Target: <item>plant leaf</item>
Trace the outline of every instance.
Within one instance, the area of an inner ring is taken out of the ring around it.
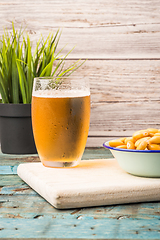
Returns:
[[[20,91],[21,89],[22,99],[24,104],[29,103],[28,101],[27,103],[27,83],[25,75],[21,65],[19,61],[17,60],[16,62],[18,70],[19,77]]]
[[[28,97],[27,95],[28,102],[31,102],[32,94],[33,81],[33,77],[31,67],[32,63],[32,59],[31,46],[29,36],[27,38],[28,51],[27,58],[27,75],[28,91]]]
[[[19,103],[19,79],[17,67],[16,61],[17,57],[16,56],[15,51],[13,51],[12,58],[12,93],[13,103]]]
[[[2,102],[5,103],[9,103],[8,95],[7,94],[5,87],[4,80],[0,71],[0,91],[2,99]]]

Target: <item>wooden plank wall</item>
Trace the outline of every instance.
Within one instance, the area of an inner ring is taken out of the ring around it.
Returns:
[[[100,1],[91,0],[0,0],[0,36],[3,32],[3,27],[11,28],[11,22],[14,21],[16,28],[20,28],[21,24],[26,27],[33,41],[33,45],[39,38],[42,33],[45,37],[51,31],[55,32],[58,28],[63,29],[59,47],[60,48],[67,44],[63,54],[69,51],[72,47],[76,46],[74,50],[67,59],[68,63],[80,58],[88,60],[78,72],[89,74],[92,100],[91,121],[89,136],[87,146],[92,147],[101,146],[104,141],[121,136],[130,136],[134,131],[150,127],[160,128],[160,13],[160,4],[159,0],[98,0]]]

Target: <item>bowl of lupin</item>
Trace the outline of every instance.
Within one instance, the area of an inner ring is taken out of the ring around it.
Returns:
[[[150,128],[142,130],[141,130],[134,132],[132,136],[116,139],[111,140],[103,143],[104,147],[110,150],[113,155],[118,162],[121,168],[125,171],[131,174],[142,177],[160,177],[160,129],[157,129]]]

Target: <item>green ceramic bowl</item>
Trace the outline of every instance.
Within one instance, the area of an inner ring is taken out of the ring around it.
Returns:
[[[127,172],[134,175],[144,177],[160,177],[160,150],[138,150],[124,149],[120,149],[112,147],[109,146],[109,142],[106,142],[102,145],[106,148],[110,150],[115,158],[118,162],[121,168]]]

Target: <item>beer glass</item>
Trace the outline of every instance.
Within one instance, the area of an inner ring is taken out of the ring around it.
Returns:
[[[78,165],[80,161],[84,151],[88,135],[90,120],[90,95],[89,82],[86,78],[76,77],[41,77],[34,79],[32,99],[32,123],[35,142],[40,159],[43,165],[47,167],[72,167]]]

